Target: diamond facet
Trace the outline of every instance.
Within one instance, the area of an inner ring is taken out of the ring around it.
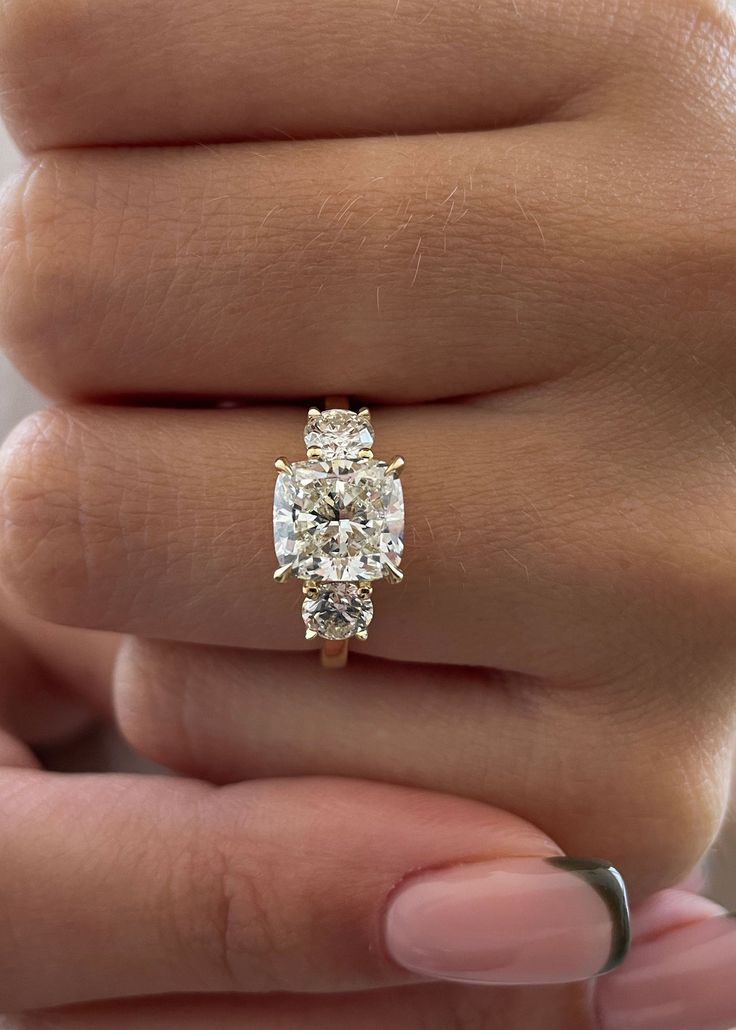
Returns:
[[[274,500],[274,540],[279,566],[290,565],[296,578],[321,582],[369,581],[382,578],[388,570],[387,561],[398,567],[403,550],[404,508],[401,481],[387,471],[387,462],[372,460],[353,461],[337,459],[330,461],[310,461],[294,463],[292,474],[282,473],[277,478]]]
[[[369,419],[352,411],[341,409],[329,409],[309,418],[304,435],[306,447],[321,447],[323,459],[330,460],[344,458],[358,459],[360,450],[372,448],[374,438],[374,432]]]
[[[373,604],[370,596],[362,596],[360,587],[351,583],[336,583],[319,587],[314,596],[307,596],[304,601],[302,612],[305,625],[321,637],[330,640],[342,640],[347,639],[365,631],[373,618]]]

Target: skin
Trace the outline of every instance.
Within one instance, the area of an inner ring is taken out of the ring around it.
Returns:
[[[24,171],[6,188],[0,221],[0,338],[21,371],[59,403],[20,425],[0,454],[0,564],[11,671],[3,688],[8,792],[61,815],[48,832],[79,842],[67,870],[73,883],[89,840],[100,871],[120,884],[111,932],[123,955],[136,948],[128,920],[137,898],[155,911],[131,837],[193,853],[173,823],[157,838],[160,809],[195,811],[239,876],[244,841],[232,821],[241,804],[272,811],[255,849],[254,869],[295,846],[282,827],[326,792],[349,818],[332,832],[337,855],[370,871],[377,858],[360,836],[367,821],[400,846],[381,887],[414,867],[462,859],[477,832],[492,855],[522,840],[529,853],[600,854],[621,868],[637,901],[680,881],[712,844],[724,812],[734,733],[736,367],[733,360],[736,142],[733,9],[717,0],[431,3],[379,0],[295,8],[289,3],[8,0],[0,6],[0,93],[9,125],[28,156]],[[268,515],[276,454],[298,457],[305,404],[341,392],[373,405],[379,455],[405,454],[409,533],[403,586],[376,590],[376,620],[347,674],[326,680],[301,636],[296,586],[274,587]],[[337,992],[301,1004],[301,1027],[351,1025],[426,1027],[425,998],[460,1026],[555,1027],[588,1029],[594,1016],[580,988],[483,993],[415,985],[398,998],[391,976],[327,981],[301,973],[299,934],[293,964],[271,973],[281,988]],[[18,885],[3,900],[18,926],[38,925],[38,951],[26,950],[17,994],[0,995],[0,1007],[25,1010],[141,994],[231,990],[172,944],[177,974],[152,984],[117,963],[81,985],[59,964],[56,983],[37,976],[73,896],[47,895],[29,912]],[[69,785],[37,771],[23,743],[69,736],[93,714],[114,717],[135,748],[182,774],[182,781]],[[381,889],[348,917],[338,869],[311,870],[298,885],[331,893],[332,904],[307,916],[348,920],[351,932],[381,909]],[[245,1003],[258,1030],[285,1025],[278,1001]],[[418,803],[433,827],[456,817],[463,828],[429,842],[412,823]],[[38,850],[38,824],[8,846],[19,871]],[[192,1027],[212,1025],[218,999],[191,1010]],[[82,831],[90,795],[111,815]],[[185,879],[180,902],[196,929],[202,921]],[[323,966],[338,967],[345,940],[336,934]],[[28,684],[44,694],[28,719]],[[269,990],[243,973],[238,990]],[[104,1030],[121,1014],[93,1012]],[[383,989],[340,1001],[355,986]],[[6,840],[21,813],[8,806]],[[419,832],[422,855],[404,850]]]

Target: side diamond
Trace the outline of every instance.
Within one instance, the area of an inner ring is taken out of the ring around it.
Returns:
[[[304,438],[307,448],[316,447],[322,448],[322,457],[327,460],[340,459],[357,459],[361,450],[371,448],[374,441],[374,432],[369,419],[350,410],[338,409],[329,409],[309,418],[305,431]]]
[[[305,626],[326,640],[344,640],[365,632],[373,617],[373,606],[371,598],[361,591],[359,587],[351,583],[338,583],[321,586],[313,595],[308,595],[304,600],[302,612]]]

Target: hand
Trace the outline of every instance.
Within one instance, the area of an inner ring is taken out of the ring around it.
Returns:
[[[3,573],[16,599],[46,618],[180,642],[127,644],[116,677],[120,718],[134,744],[177,768],[219,780],[328,771],[459,793],[513,811],[553,834],[568,853],[601,853],[624,869],[637,899],[682,877],[712,841],[723,811],[733,729],[733,245],[732,20],[716,2],[598,4],[432,5],[368,2],[298,15],[285,6],[202,4],[79,6],[6,4],[5,96],[15,134],[35,156],[6,200],[3,334],[17,363],[39,386],[68,401],[238,396],[247,401],[342,392],[393,405],[375,416],[383,447],[406,453],[410,527],[406,588],[385,596],[369,641],[346,682],[324,681],[300,648],[291,597],[271,587],[268,530],[271,458],[294,447],[302,410],[253,406],[233,412],[68,406],[26,422],[5,450]],[[178,142],[197,145],[124,150],[93,145]],[[209,650],[213,644],[264,649],[260,655]],[[396,131],[405,137],[308,139]]]
[[[105,710],[114,638],[44,624],[3,603],[0,757],[2,856],[0,963],[0,1002],[4,1008],[31,1010],[51,1004],[115,998],[2,1018],[3,1030],[203,1030],[256,1025],[260,1030],[369,1028],[446,1030],[447,1025],[527,1028],[541,1008],[549,1030],[589,1027],[595,1010],[606,1027],[632,1026],[631,1020],[659,1005],[683,1005],[680,1017],[732,1015],[728,990],[705,991],[690,966],[694,947],[722,977],[733,945],[732,921],[716,906],[684,890],[658,894],[636,913],[634,952],[621,969],[600,981],[594,994],[581,985],[497,991],[444,984],[411,986],[412,976],[395,961],[426,960],[435,943],[445,964],[462,942],[447,932],[453,923],[467,943],[483,921],[486,952],[505,957],[500,979],[563,979],[581,976],[622,949],[624,926],[611,918],[611,901],[618,904],[615,878],[595,866],[559,866],[553,842],[512,816],[450,797],[344,780],[317,779],[268,781],[217,791],[199,782],[115,775],[67,777],[41,772],[26,743],[57,748]],[[247,994],[287,987],[311,993]],[[440,905],[440,923],[427,901]],[[343,993],[323,993],[328,983]],[[404,987],[375,989],[392,981]]]

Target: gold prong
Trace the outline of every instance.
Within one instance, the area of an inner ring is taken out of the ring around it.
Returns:
[[[319,418],[322,413],[320,409],[315,407],[310,407],[308,411],[308,416],[310,419],[315,418]]]
[[[293,465],[288,460],[283,457],[279,457],[274,463],[275,469],[279,472],[290,475],[294,473]]]
[[[405,462],[404,458],[400,456],[396,456],[387,467],[386,472],[387,475],[394,475],[398,478],[400,476],[402,471],[405,466]]]
[[[362,598],[370,598],[372,595],[373,589],[371,584],[364,584],[359,589],[359,596]]]
[[[361,448],[358,453],[358,457],[362,459],[372,459],[374,456],[372,449],[368,448]]]
[[[303,585],[303,594],[311,598],[318,597],[319,589],[316,583],[310,581],[306,581]]]
[[[370,415],[370,409],[367,407],[361,407],[358,412],[358,415],[362,418],[369,421],[371,416]]]
[[[319,635],[316,631],[311,629],[307,629],[305,633],[305,639],[309,641],[316,639]]]
[[[284,583],[289,579],[292,573],[292,565],[283,565],[275,570],[273,576],[274,580],[279,583]]]
[[[310,459],[321,459],[323,456],[323,448],[320,446],[312,446],[307,449],[307,457]]]
[[[386,573],[386,578],[393,583],[400,583],[404,578],[404,574],[394,563],[387,559],[385,559]]]
[[[367,640],[368,636],[367,630],[363,630],[356,633],[355,635],[357,639],[363,641]]]

